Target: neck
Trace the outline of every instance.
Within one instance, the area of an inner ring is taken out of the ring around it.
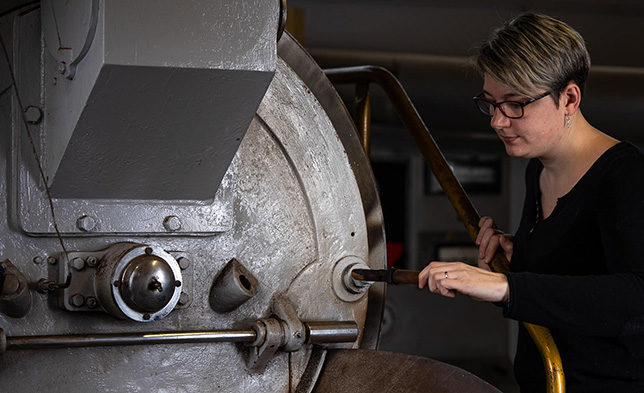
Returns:
[[[544,172],[551,176],[559,178],[563,178],[571,176],[576,177],[581,173],[581,175],[609,148],[619,142],[618,141],[596,129],[586,121],[579,110],[572,119],[571,126],[565,128],[561,138],[556,145],[552,149],[542,156],[538,157],[544,167]]]

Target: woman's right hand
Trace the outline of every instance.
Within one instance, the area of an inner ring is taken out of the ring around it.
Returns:
[[[496,228],[492,218],[485,216],[480,219],[479,224],[479,233],[476,240],[476,244],[479,246],[478,261],[478,266],[483,269],[490,270],[488,264],[492,259],[500,245],[508,261],[510,261],[513,253],[513,236],[509,234],[506,234]]]

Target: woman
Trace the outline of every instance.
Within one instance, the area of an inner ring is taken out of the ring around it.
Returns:
[[[480,48],[476,64],[484,79],[483,93],[474,99],[480,110],[491,117],[491,125],[502,141],[508,155],[530,159],[526,172],[526,195],[520,226],[514,237],[498,232],[489,216],[479,222],[479,268],[462,263],[431,262],[419,275],[419,287],[452,298],[457,291],[475,299],[502,304],[505,317],[549,327],[562,357],[568,392],[644,392],[644,156],[635,146],[612,138],[590,125],[579,110],[590,62],[582,37],[565,23],[544,15],[523,14],[495,31],[491,39]],[[515,375],[523,392],[545,392],[545,377],[541,359],[527,332],[521,326],[515,364]],[[500,246],[511,262],[511,273],[492,273],[486,265]]]

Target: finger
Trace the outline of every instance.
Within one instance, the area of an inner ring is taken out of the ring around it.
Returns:
[[[491,227],[493,224],[493,220],[489,217],[485,216],[480,219],[479,224],[479,228],[480,228],[479,232],[475,241],[476,244],[479,245],[481,244],[483,234],[487,228]]]
[[[506,259],[510,262],[513,254],[513,236],[509,235],[505,235],[500,237],[500,244],[503,249],[505,253]]]
[[[427,266],[420,272],[418,278],[419,283],[419,288],[424,288],[427,283],[428,278],[430,274],[430,268],[431,267]]]
[[[487,248],[485,254],[485,262],[488,263],[491,261],[499,247],[500,237],[501,236],[495,236],[490,239],[490,240]]]
[[[486,229],[483,233],[481,243],[479,246],[479,258],[483,258],[486,254],[489,247],[489,243],[491,238],[495,235],[495,231],[491,229]]]

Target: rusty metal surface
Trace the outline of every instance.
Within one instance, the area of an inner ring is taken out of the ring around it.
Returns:
[[[329,350],[325,362],[313,393],[324,393],[348,392],[357,393],[378,393],[382,392],[393,393],[500,393],[500,391],[481,379],[462,369],[431,359],[398,353],[368,350]]]

